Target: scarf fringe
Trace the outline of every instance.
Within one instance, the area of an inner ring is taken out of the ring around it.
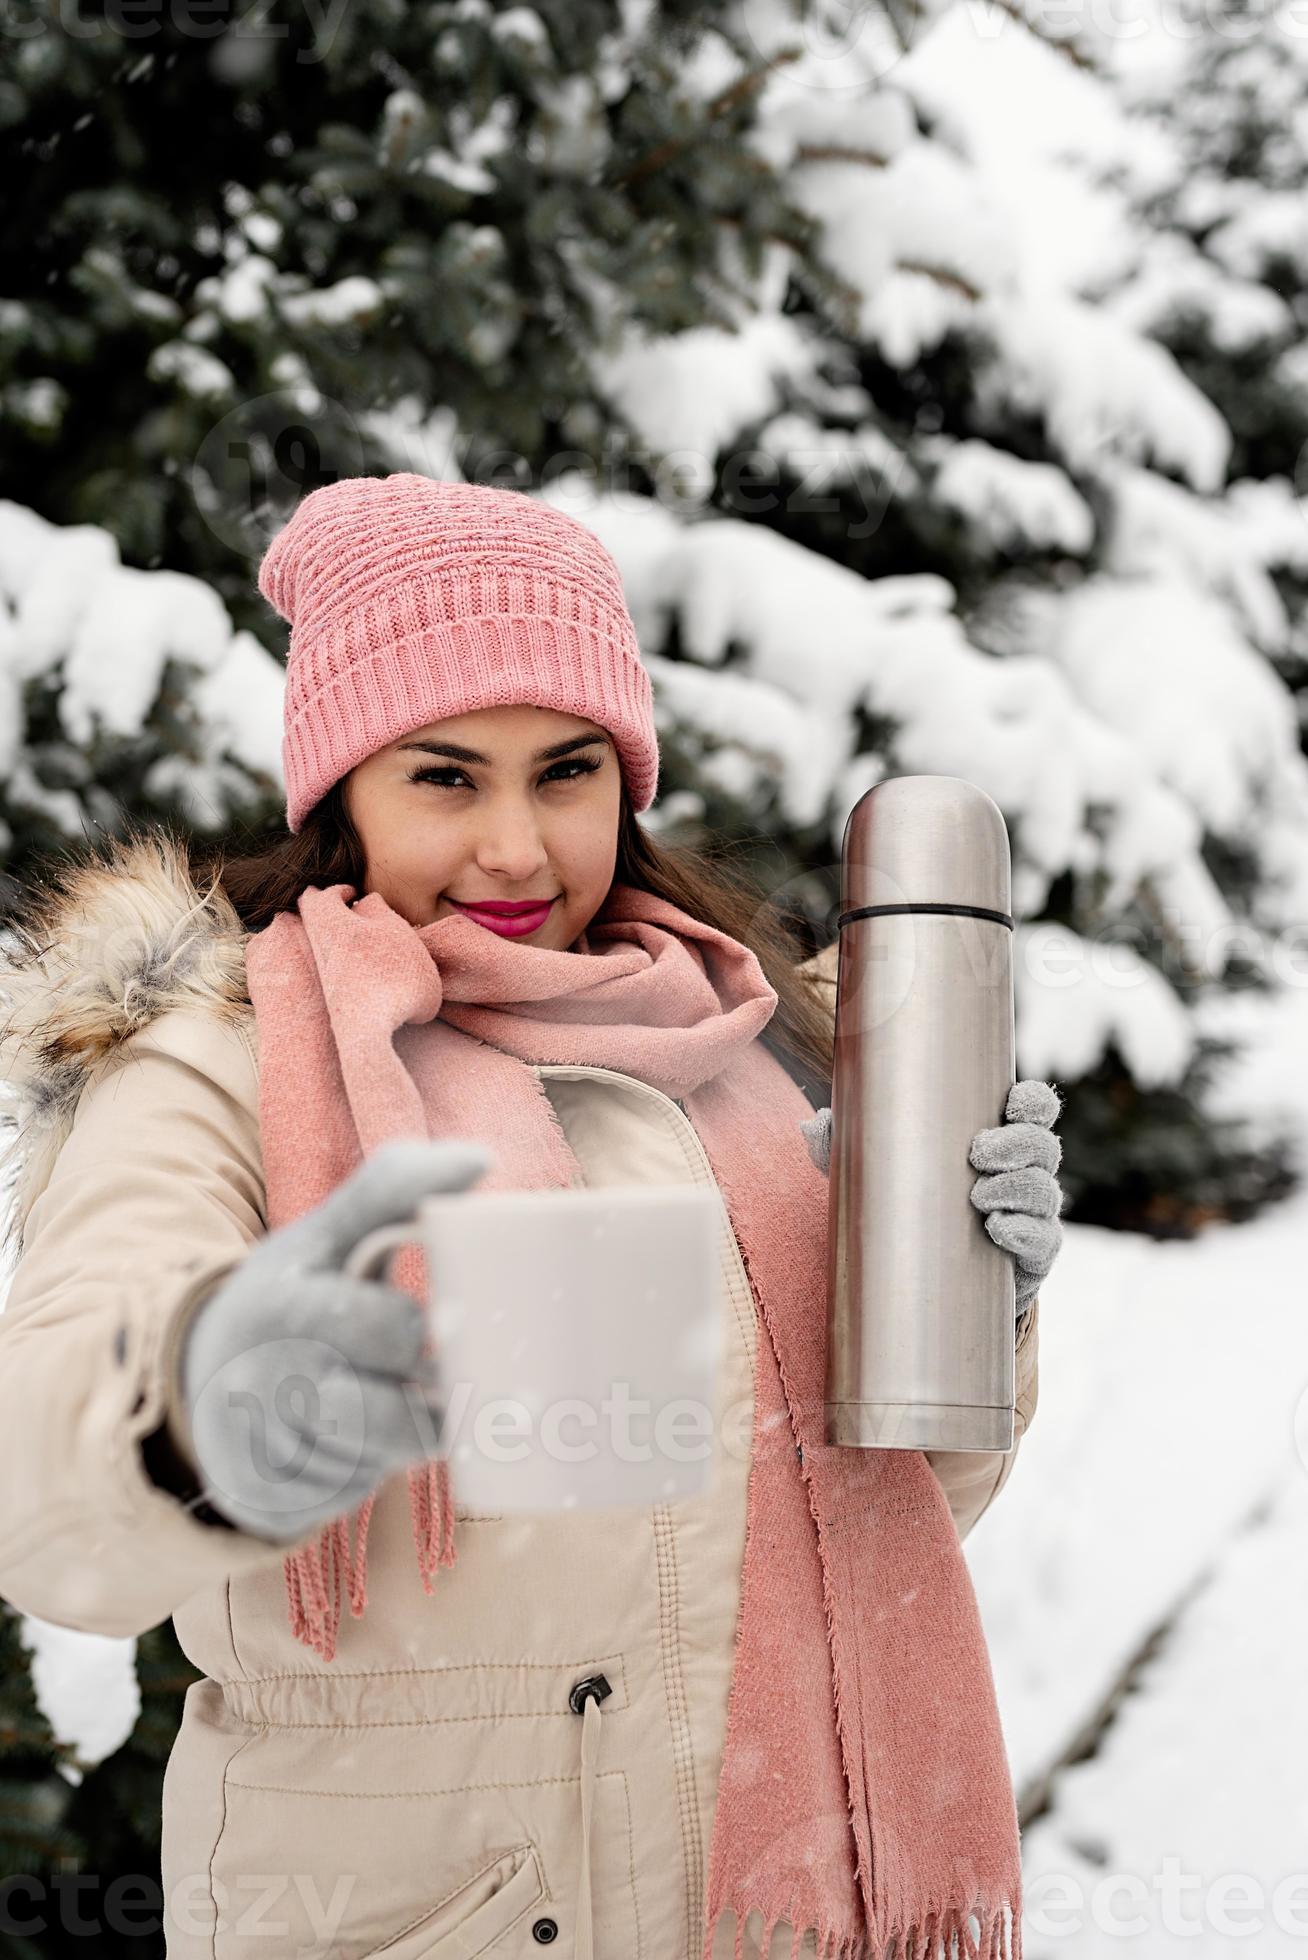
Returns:
[[[376,1498],[375,1492],[357,1509],[356,1544],[351,1551],[348,1515],[325,1525],[317,1544],[303,1547],[286,1557],[284,1569],[293,1635],[329,1663],[335,1657],[341,1614],[343,1577],[352,1617],[360,1619],[367,1605],[366,1579],[368,1530]],[[454,1517],[447,1463],[439,1458],[411,1468],[408,1475],[410,1517],[424,1593],[433,1596],[431,1578],[437,1567],[454,1564]]]
[[[723,1912],[730,1910],[735,1918],[735,1932],[731,1960],[746,1960],[744,1945],[749,1914],[756,1912],[765,1915],[765,1921],[758,1947],[751,1944],[749,1960],[757,1953],[761,1960],[768,1960],[773,1935],[778,1924],[786,1921],[794,1928],[787,1960],[799,1960],[804,1939],[815,1932],[818,1936],[817,1950],[818,1960],[868,1960],[869,1946],[865,1933],[843,1934],[834,1926],[806,1926],[804,1910],[794,1905],[779,1907],[768,1913],[764,1907],[726,1899],[708,1923],[701,1960],[711,1960],[717,1925]]]
[[[945,1911],[929,1914],[922,1925],[894,1935],[887,1950],[887,1960],[1022,1960],[1021,1896],[1010,1905],[1003,1901],[986,1914],[974,1909],[951,1907]],[[980,1931],[973,1932],[974,1920]]]
[[[974,1909],[954,1908],[929,1914],[920,1926],[894,1931],[884,1949],[884,1960],[1022,1960],[1020,1899],[1012,1907],[1002,1902],[987,1915]],[[751,1946],[749,1959],[770,1960],[770,1949],[776,1926],[783,1921],[792,1924],[793,1932],[787,1960],[799,1960],[804,1939],[815,1933],[817,1960],[874,1960],[873,1938],[865,1932],[843,1934],[831,1925],[803,1927],[801,1908],[778,1908],[766,1917],[758,1947]],[[746,1960],[744,1944],[749,1914],[764,1909],[733,1900],[725,1901],[707,1927],[702,1960],[711,1960],[717,1924],[723,1911],[731,1910],[736,1921],[732,1960]],[[973,1921],[980,1927],[979,1933],[973,1932]]]

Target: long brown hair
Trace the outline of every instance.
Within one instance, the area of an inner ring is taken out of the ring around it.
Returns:
[[[723,866],[728,848],[660,844],[638,821],[623,782],[614,881],[648,891],[751,948],[779,1001],[762,1038],[817,1107],[832,1100],[833,1032],[830,1008],[798,964],[805,954],[796,930],[772,907],[765,891],[751,876]],[[262,931],[279,911],[292,911],[305,888],[345,883],[364,892],[366,857],[345,805],[341,778],[307,814],[299,833],[286,832],[243,853],[218,844],[192,843],[190,861],[208,880],[216,876],[247,932]]]

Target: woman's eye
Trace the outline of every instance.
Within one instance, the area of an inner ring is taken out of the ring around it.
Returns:
[[[575,758],[552,765],[545,773],[541,780],[548,781],[552,778],[559,781],[566,781],[591,773],[602,765],[597,761],[580,758]],[[451,788],[460,786],[448,779],[460,776],[466,784],[467,779],[463,771],[452,766],[440,767],[421,768],[408,779],[412,782],[429,782],[438,787]],[[558,775],[558,771],[569,771],[569,775]]]

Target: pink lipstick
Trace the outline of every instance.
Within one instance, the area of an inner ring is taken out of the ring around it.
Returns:
[[[477,906],[461,904],[450,899],[451,904],[481,925],[503,936],[524,936],[540,928],[548,915],[554,900],[536,903],[524,902],[513,903],[491,902]]]

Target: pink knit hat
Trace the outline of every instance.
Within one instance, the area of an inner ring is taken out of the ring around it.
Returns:
[[[298,833],[308,812],[337,780],[375,751],[427,722],[490,706],[529,703],[588,718],[612,733],[633,809],[643,812],[654,800],[659,760],[650,686],[615,562],[586,525],[525,492],[402,474],[341,479],[307,494],[262,557],[259,591],[291,625],[284,707],[283,755],[289,831]]]

